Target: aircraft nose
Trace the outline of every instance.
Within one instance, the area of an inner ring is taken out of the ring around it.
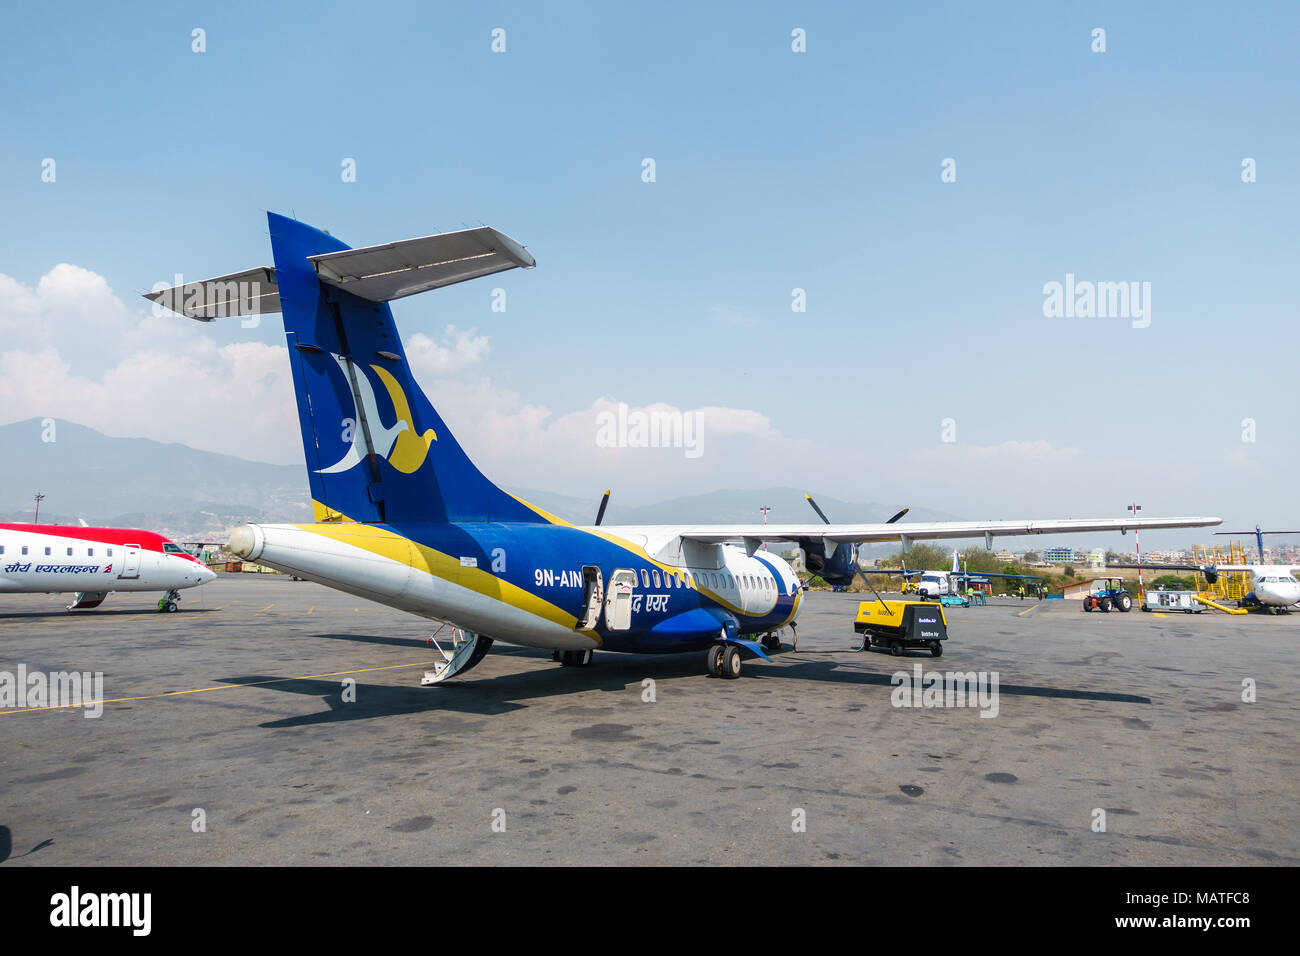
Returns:
[[[216,579],[218,576],[216,572],[209,568],[205,567],[201,569],[200,576],[200,584],[205,584]]]

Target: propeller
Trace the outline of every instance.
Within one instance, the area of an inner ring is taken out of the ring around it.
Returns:
[[[830,520],[811,496],[810,494],[805,494],[805,498],[824,523],[831,524]],[[885,523],[890,524],[898,522],[901,518],[909,512],[910,508],[904,508],[888,519]]]
[[[608,488],[604,493],[598,511],[595,521],[595,525],[599,526],[603,519],[610,496],[611,492]]]
[[[876,596],[880,598],[867,574],[863,574],[858,564],[857,546],[852,546],[852,551],[850,560],[854,571],[853,577],[860,576]],[[810,494],[806,493],[805,497],[809,504],[825,524],[830,525],[831,521]],[[910,508],[904,508],[888,519],[885,523],[890,524],[896,523],[909,512]],[[904,581],[907,582],[905,560],[903,563]]]

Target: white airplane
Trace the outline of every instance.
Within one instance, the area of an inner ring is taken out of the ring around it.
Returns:
[[[232,532],[228,548],[247,559],[455,627],[456,645],[424,683],[437,683],[478,664],[494,640],[551,650],[562,665],[586,665],[596,649],[637,653],[705,652],[710,675],[739,677],[743,651],[767,658],[781,628],[795,624],[804,597],[799,580],[787,562],[761,547],[767,541],[793,541],[820,558],[857,544],[969,537],[1206,526],[1220,523],[1213,517],[835,525],[575,526],[498,488],[476,468],[413,379],[389,305],[390,300],[510,269],[536,265],[530,252],[490,226],[356,249],[306,224],[270,212],[268,219],[275,268],[265,267],[150,293],[147,298],[195,319],[282,312],[314,507],[314,524],[248,524]]]
[[[1144,562],[1140,565],[1118,565],[1127,568],[1192,571],[1202,573],[1210,584],[1216,583],[1219,575],[1225,573],[1249,573],[1252,579],[1252,591],[1238,602],[1239,606],[1268,608],[1272,611],[1288,609],[1300,602],[1300,583],[1295,576],[1300,570],[1300,565],[1273,564],[1265,563],[1263,534],[1300,534],[1294,531],[1262,531],[1258,525],[1253,531],[1239,532],[1215,532],[1220,535],[1254,534],[1256,538],[1260,564],[1239,564],[1193,565]]]
[[[197,586],[215,579],[216,574],[178,545],[156,533],[137,529],[31,524],[0,524],[0,593],[74,593],[68,610],[86,610],[98,607],[111,592],[164,591],[157,608],[161,611],[176,611],[180,590]]]

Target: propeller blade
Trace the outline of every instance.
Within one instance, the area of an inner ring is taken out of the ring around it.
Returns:
[[[599,507],[595,522],[596,527],[600,525],[603,519],[610,496],[611,491],[607,489],[604,493],[602,500]]]
[[[886,521],[887,524],[895,523],[905,515],[906,515],[911,508],[904,508]]]
[[[814,500],[809,494],[805,494],[805,498],[813,509],[825,524],[830,524],[831,522]]]

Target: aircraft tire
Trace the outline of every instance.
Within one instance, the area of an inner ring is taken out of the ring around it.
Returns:
[[[721,658],[721,675],[726,679],[737,679],[741,674],[743,662],[739,648],[733,645],[726,645]]]
[[[710,677],[723,677],[722,665],[722,661],[724,649],[724,645],[718,644],[713,646],[708,650],[706,659],[707,665],[707,671]]]

